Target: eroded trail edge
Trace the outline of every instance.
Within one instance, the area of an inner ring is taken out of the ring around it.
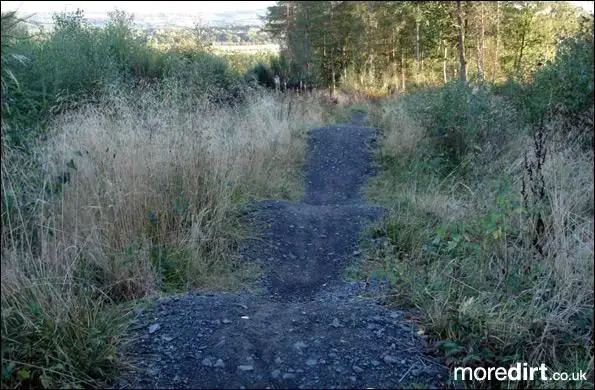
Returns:
[[[373,171],[372,149],[375,141],[376,130],[362,126],[354,119],[355,124],[330,126],[310,131],[310,150],[306,174],[306,192],[303,200],[297,204],[272,200],[253,202],[251,217],[261,229],[262,235],[241,249],[245,258],[262,263],[266,271],[262,281],[263,293],[248,292],[208,294],[196,292],[159,299],[151,310],[139,311],[132,336],[136,339],[128,348],[128,353],[134,360],[140,371],[118,381],[117,387],[184,388],[378,388],[414,386],[439,387],[445,374],[438,363],[424,353],[424,341],[418,336],[415,324],[407,321],[405,312],[387,309],[367,294],[369,285],[361,281],[344,281],[343,275],[354,254],[358,254],[357,245],[363,227],[383,216],[384,209],[367,203],[362,195],[362,188]]]

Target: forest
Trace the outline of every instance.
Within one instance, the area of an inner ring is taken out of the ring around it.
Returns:
[[[283,76],[297,75],[310,83],[332,86],[351,84],[355,87],[370,88],[374,87],[377,93],[399,90],[404,91],[410,86],[436,86],[457,79],[499,82],[511,77],[523,81],[540,67],[555,58],[555,45],[581,32],[588,33],[590,19],[567,2],[515,2],[505,1],[483,2],[350,2],[342,1],[318,2],[280,1],[277,6],[269,8],[265,29],[285,44],[285,55],[290,61],[290,66],[282,71]]]

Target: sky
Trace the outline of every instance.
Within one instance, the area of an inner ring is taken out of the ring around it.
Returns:
[[[590,13],[593,14],[594,12],[594,2],[592,1],[571,1],[569,2],[575,6],[580,7],[581,7],[586,10]]]
[[[2,11],[18,9],[24,13],[65,11],[75,11],[78,7],[86,12],[99,12],[112,11],[117,8],[121,10],[138,14],[143,13],[150,13],[167,12],[197,14],[201,13],[208,14],[214,14],[219,12],[238,11],[259,11],[275,4],[275,1],[164,1],[1,1]]]
[[[1,1],[2,10],[11,10],[18,9],[26,13],[61,11],[73,11],[80,8],[87,12],[94,12],[111,11],[117,8],[123,10],[139,14],[146,12],[150,13],[163,12],[187,13],[192,14],[214,14],[218,12],[239,11],[262,10],[269,6],[273,5],[276,1],[197,1],[193,2],[185,1]],[[581,7],[593,14],[594,5],[594,1],[570,1],[570,3],[578,7]]]

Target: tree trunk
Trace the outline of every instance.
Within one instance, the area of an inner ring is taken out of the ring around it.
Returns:
[[[458,33],[458,47],[459,51],[460,71],[460,77],[461,81],[466,82],[467,80],[466,69],[466,65],[464,45],[464,27],[461,6],[461,1],[459,0],[456,3],[457,11]]]
[[[405,63],[405,59],[404,54],[405,53],[401,52],[401,75],[402,87],[402,91],[405,92],[406,88],[406,80]]]
[[[499,45],[500,43],[500,2],[496,0],[496,6],[497,10],[496,15],[496,44],[494,56],[492,75],[492,82],[495,82],[497,76],[498,68]]]
[[[334,54],[334,50],[335,46],[333,37],[331,35],[331,43],[330,41],[331,49],[331,59],[330,57],[331,64],[332,90],[331,95],[333,96],[335,95],[336,87],[335,61]],[[332,35],[333,32],[333,4],[332,0],[329,4],[329,30]]]
[[[484,66],[484,37],[485,33],[484,24],[484,6],[483,2],[480,2],[480,32],[477,46],[478,68],[478,75],[480,80],[483,80]]]
[[[416,63],[417,67],[416,71],[416,75],[418,75],[420,70],[420,25],[419,20],[416,20],[416,44],[415,48],[416,58]]]
[[[445,41],[443,40],[442,39],[442,43],[444,47],[443,66],[443,74],[444,84],[446,84],[448,82],[447,77],[447,53],[448,46],[447,46]]]
[[[515,67],[517,74],[520,74],[521,69],[521,65],[523,54],[525,43],[526,30],[524,29],[523,28],[523,33],[521,39],[521,43],[519,53],[517,58],[517,62],[515,66]]]

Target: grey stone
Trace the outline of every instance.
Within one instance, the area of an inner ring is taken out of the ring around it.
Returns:
[[[156,323],[155,324],[151,324],[148,328],[148,330],[149,334],[152,334],[159,330],[161,328],[160,324]]]
[[[399,359],[396,358],[390,355],[385,355],[383,358],[384,362],[388,364],[395,364],[399,363]]]
[[[312,358],[311,358],[306,361],[306,365],[310,367],[317,365],[317,363],[318,363],[316,359]]]
[[[358,366],[355,365],[351,368],[357,373],[361,373],[365,370],[364,369]]]

